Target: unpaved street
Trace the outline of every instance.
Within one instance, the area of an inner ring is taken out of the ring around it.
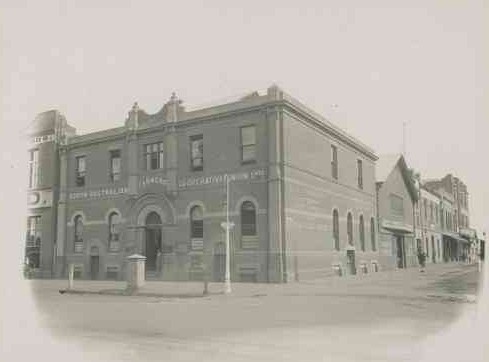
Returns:
[[[380,273],[363,277],[342,278],[283,285],[233,285],[233,294],[229,296],[217,294],[221,285],[211,285],[211,296],[190,298],[60,294],[57,290],[65,286],[65,281],[31,281],[42,326],[53,333],[58,341],[75,344],[84,350],[84,360],[144,361],[177,360],[232,361],[251,360],[281,360],[390,361],[395,360],[418,361],[422,352],[423,341],[429,336],[444,330],[464,311],[472,311],[475,305],[453,297],[476,293],[478,276],[475,266],[459,265],[451,266],[441,265],[430,267],[425,274],[414,270]],[[152,288],[165,288],[166,293],[172,287],[153,284]],[[187,287],[197,290],[201,286],[194,284]]]

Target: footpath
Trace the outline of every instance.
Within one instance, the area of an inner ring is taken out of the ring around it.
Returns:
[[[278,296],[323,296],[416,299],[423,299],[429,301],[456,302],[475,302],[480,275],[475,264],[451,263],[449,264],[432,264],[427,266],[425,272],[421,272],[416,268],[412,268],[351,276],[336,277],[279,284],[265,283],[232,283],[232,292],[228,294],[223,294],[224,284],[213,282],[208,284],[208,293],[204,294],[204,282],[182,282],[148,281],[135,293],[129,295],[139,297],[182,298],[236,298]],[[72,290],[68,290],[68,280],[36,280],[34,287],[51,289],[62,294],[80,294],[118,295],[123,296],[127,295],[125,281],[103,281],[75,280]]]

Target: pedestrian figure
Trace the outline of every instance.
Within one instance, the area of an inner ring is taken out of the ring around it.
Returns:
[[[424,272],[425,270],[425,266],[426,254],[422,251],[421,247],[418,247],[418,251],[417,254],[420,267],[420,272]]]

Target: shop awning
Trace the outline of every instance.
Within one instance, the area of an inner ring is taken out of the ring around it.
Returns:
[[[402,223],[403,222],[399,222],[388,220],[382,220],[381,226],[386,229],[406,234],[412,234],[413,232],[413,228],[411,225]]]
[[[464,243],[469,244],[469,240],[463,238],[457,234],[456,233],[448,232],[442,232],[442,234],[444,237],[448,237],[457,241]]]

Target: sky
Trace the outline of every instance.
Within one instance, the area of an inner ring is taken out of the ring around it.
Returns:
[[[134,101],[149,113],[157,112],[174,91],[190,107],[266,88],[274,83],[372,148],[380,155],[402,151],[403,127],[405,122],[406,158],[409,166],[419,171],[423,178],[436,178],[452,172],[468,185],[472,227],[489,230],[488,106],[485,102],[488,77],[488,41],[483,23],[488,14],[486,1],[361,1],[127,1],[2,1],[0,17],[0,102],[1,160],[8,175],[2,181],[1,202],[10,207],[1,209],[10,226],[23,233],[24,219],[15,217],[25,212],[25,190],[27,175],[27,157],[22,132],[38,113],[56,107],[80,133],[121,126]]]

